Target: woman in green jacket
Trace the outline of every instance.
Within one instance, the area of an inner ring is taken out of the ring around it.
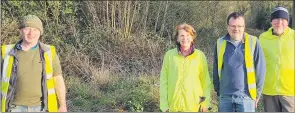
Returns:
[[[194,29],[191,25],[186,24],[182,24],[176,27],[176,38],[177,48],[172,49],[165,53],[160,78],[160,107],[161,111],[172,112],[196,112],[200,111],[205,112],[207,111],[210,103],[211,98],[210,97],[210,93],[212,86],[208,71],[207,62],[206,58],[203,52],[199,50],[194,48],[194,40],[196,37],[196,33]]]

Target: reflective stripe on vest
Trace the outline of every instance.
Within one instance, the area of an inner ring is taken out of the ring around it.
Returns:
[[[247,73],[247,79],[248,87],[250,95],[253,100],[256,99],[256,78],[255,74],[253,58],[254,54],[255,46],[256,46],[256,42],[257,38],[246,33],[245,34],[245,61]],[[227,41],[223,38],[219,38],[217,41],[217,45],[218,69],[218,75],[221,80],[221,73],[223,62],[223,57],[225,52],[226,46]]]
[[[52,63],[55,53],[55,49],[54,46],[50,46],[50,51],[48,51],[44,53],[45,65],[45,71],[47,82],[46,81],[47,85],[48,101],[47,100],[48,104],[48,111],[51,112],[56,112],[58,111],[57,100],[57,99],[54,87],[54,80],[52,76],[53,72],[53,68]]]
[[[9,87],[9,83],[10,77],[12,71],[12,67],[14,59],[14,57],[13,56],[9,56],[8,54],[12,47],[13,49],[14,45],[3,45],[2,48],[2,57],[4,60],[3,64],[2,77],[1,85],[2,85],[1,91],[2,101],[1,99],[2,105],[2,110],[0,111],[5,112],[6,106],[6,99]]]
[[[48,111],[51,112],[57,112],[58,108],[57,101],[57,99],[54,87],[54,80],[52,76],[53,72],[52,62],[55,54],[55,50],[54,46],[45,45],[51,50],[44,52],[45,66],[46,81],[48,96]],[[6,96],[8,93],[10,77],[11,76],[13,61],[14,61],[14,57],[9,55],[8,54],[11,49],[14,48],[14,45],[3,45],[2,48],[2,58],[4,59],[2,77],[2,93],[1,91],[2,97],[2,112],[6,112]]]

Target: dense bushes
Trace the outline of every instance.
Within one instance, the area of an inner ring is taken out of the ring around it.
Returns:
[[[174,42],[175,26],[183,22],[193,25],[197,31],[198,35],[196,42],[196,47],[204,52],[207,57],[209,65],[209,70],[212,70],[213,56],[213,47],[217,38],[223,36],[226,32],[226,18],[228,14],[234,11],[240,11],[244,13],[246,17],[247,27],[246,31],[257,36],[271,25],[268,23],[270,11],[275,5],[282,5],[287,7],[291,13],[291,1],[276,1],[274,2],[254,1],[150,1],[15,1],[1,0],[1,44],[15,43],[19,39],[18,26],[19,19],[25,15],[30,14],[37,15],[43,21],[45,33],[40,40],[46,43],[56,45],[59,55],[68,90],[67,97],[70,111],[159,111],[158,87],[159,83],[159,74],[161,67],[163,54],[169,49],[175,47]],[[216,106],[217,102],[215,94],[213,91],[212,96],[213,111],[217,110]]]

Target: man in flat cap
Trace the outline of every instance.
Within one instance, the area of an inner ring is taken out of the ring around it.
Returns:
[[[66,90],[59,59],[56,53],[55,47],[51,45],[47,45],[39,41],[40,36],[43,34],[43,26],[41,20],[37,16],[33,15],[26,15],[21,21],[19,27],[19,31],[22,39],[15,44],[9,45],[2,45],[1,51],[2,59],[2,68],[1,83],[2,87],[1,90],[1,94],[2,112],[67,112],[66,99]]]
[[[294,34],[294,30],[288,27],[288,23],[290,19],[288,11],[285,7],[278,6],[274,8],[274,9],[271,15],[271,23],[272,27],[267,31],[261,34],[259,38],[266,60],[266,73],[264,86],[263,91],[263,96],[264,110],[267,112],[294,112],[294,71],[295,70],[294,65],[294,40],[295,36]]]

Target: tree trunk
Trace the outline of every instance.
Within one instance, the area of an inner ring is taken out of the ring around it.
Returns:
[[[169,4],[168,5],[169,1],[166,1],[166,5],[164,13],[162,25],[160,31],[160,36],[163,36],[164,34],[164,30],[166,17],[167,12]]]
[[[136,14],[137,14],[140,7],[140,5],[137,0],[136,2],[135,0],[134,4],[133,8],[134,6],[133,11],[133,12],[131,20],[130,25],[127,36],[129,38],[131,34],[132,29],[134,21],[135,17],[136,19]]]
[[[109,1],[106,1],[106,15],[105,19],[106,17],[107,26],[108,30],[110,28],[110,24],[109,15],[109,11],[108,4],[109,6]]]
[[[157,13],[156,20],[154,28],[154,32],[156,32],[158,21],[160,14],[162,5],[162,1],[160,1],[159,8]]]
[[[147,16],[148,14],[150,1],[146,1],[146,3],[145,16],[143,18],[144,22],[143,26],[143,30],[146,31],[147,29],[147,19],[148,21]]]
[[[112,21],[111,19],[112,23],[112,29],[115,30],[116,30],[116,26],[115,19],[116,18],[115,15],[115,8],[116,2],[114,1],[113,0],[112,7],[111,17]]]

